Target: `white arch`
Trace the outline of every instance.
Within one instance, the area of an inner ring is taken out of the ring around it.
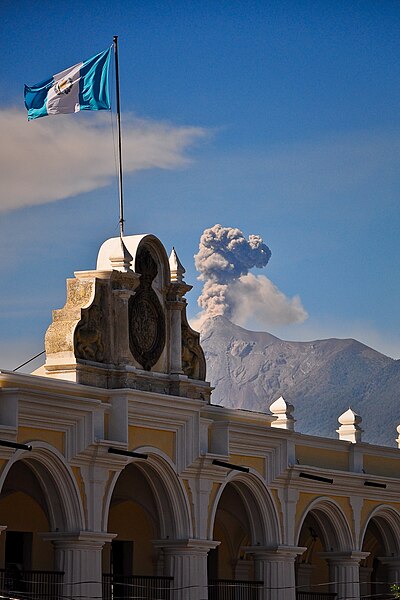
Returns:
[[[335,551],[346,551],[354,549],[354,543],[351,528],[343,511],[339,504],[334,500],[328,497],[318,497],[311,502],[304,510],[298,526],[295,538],[298,545],[302,528],[306,518],[310,513],[315,518],[319,525],[323,534],[327,552],[332,548]]]
[[[387,557],[392,555],[397,556],[400,554],[400,512],[391,506],[383,504],[373,509],[369,514],[363,529],[360,533],[360,549],[362,549],[367,529],[372,519],[378,528],[385,546],[386,553]]]
[[[251,543],[255,545],[258,543],[263,546],[281,544],[281,534],[277,508],[271,495],[263,480],[257,472],[252,469],[248,474],[241,473],[239,474],[233,471],[229,474],[226,481],[219,489],[210,512],[209,519],[208,535],[209,539],[213,539],[213,533],[218,506],[222,495],[227,485],[233,485],[240,496],[246,508],[250,526]]]
[[[170,270],[168,257],[165,248],[159,239],[152,234],[142,234],[138,235],[124,236],[123,242],[132,257],[132,269],[136,270],[136,257],[140,247],[145,246],[149,247],[158,259],[161,266],[160,281],[160,290],[170,283]],[[110,256],[118,256],[121,251],[119,236],[106,240],[99,249],[96,270],[111,270]]]
[[[193,528],[190,516],[190,505],[188,496],[185,488],[176,471],[176,468],[171,458],[157,448],[144,446],[135,449],[135,451],[148,455],[148,459],[144,460],[133,458],[128,461],[124,468],[130,464],[134,464],[144,475],[153,493],[158,512],[161,538],[181,539],[193,537]],[[103,530],[107,532],[108,519],[112,497],[117,481],[123,469],[114,475],[106,493],[103,516]]]
[[[84,511],[78,485],[71,468],[66,461],[64,456],[55,448],[45,442],[37,441],[28,442],[32,447],[32,451],[19,450],[14,453],[3,470],[0,477],[0,494],[10,469],[18,462],[22,462],[28,465],[38,481],[43,492],[47,505],[51,529],[63,531],[79,531],[85,529],[84,522]]]

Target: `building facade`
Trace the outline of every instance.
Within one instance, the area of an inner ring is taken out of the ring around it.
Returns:
[[[186,314],[184,270],[174,250],[169,259],[160,241],[152,235],[108,239],[99,250],[96,271],[77,272],[67,283],[66,306],[55,311],[45,339],[46,364],[32,375],[0,371],[0,587],[3,595],[28,594],[36,598],[133,598],[181,600],[316,600],[389,597],[389,584],[400,581],[400,450],[363,444],[357,416],[349,410],[340,418],[339,439],[324,439],[294,432],[292,409],[281,399],[271,407],[272,415],[223,408],[210,403],[212,389],[206,381],[205,363],[198,334],[189,327]]]

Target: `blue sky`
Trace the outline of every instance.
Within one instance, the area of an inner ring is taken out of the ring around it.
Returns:
[[[297,297],[309,317],[300,323],[248,320],[247,326],[267,330],[286,339],[302,340],[329,337],[354,337],[393,357],[400,358],[399,204],[400,176],[400,4],[396,1],[206,1],[69,2],[64,4],[2,1],[0,25],[3,58],[0,73],[0,257],[1,282],[0,307],[0,367],[11,369],[43,348],[43,337],[53,309],[65,304],[65,280],[76,270],[94,269],[98,249],[105,239],[118,234],[118,198],[110,113],[51,116],[27,124],[23,101],[23,85],[35,83],[106,48],[119,34],[123,139],[126,234],[154,232],[169,250],[173,244],[187,270],[186,280],[195,287],[188,297],[192,318],[199,311],[196,301],[201,290],[193,260],[203,230],[217,223],[261,235],[273,254],[268,266],[261,271],[288,300]]]

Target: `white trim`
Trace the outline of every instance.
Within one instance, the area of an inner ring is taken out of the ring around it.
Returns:
[[[301,532],[306,518],[312,512],[314,517],[318,521],[325,538],[324,540],[328,550],[332,548],[336,551],[346,551],[354,549],[354,543],[351,524],[349,524],[345,514],[339,504],[333,499],[326,496],[321,496],[311,501],[307,506],[303,512],[295,536],[295,542],[299,545]],[[318,513],[322,513],[328,522],[323,522]]]
[[[17,450],[5,466],[0,476],[0,494],[7,476],[14,464],[21,461],[27,464],[34,473],[43,491],[43,495],[48,507],[51,528],[69,531],[85,529],[85,520],[83,507],[79,489],[72,469],[60,452],[49,444],[39,441],[29,441],[33,451]],[[55,506],[58,501],[60,506]]]
[[[256,546],[257,542],[264,546],[281,544],[281,532],[278,511],[273,498],[265,484],[265,482],[255,470],[251,469],[250,473],[246,474],[238,474],[232,471],[227,477],[223,484],[219,489],[209,513],[209,526],[208,535],[209,539],[213,539],[213,534],[218,506],[222,495],[225,489],[228,484],[240,484],[235,486],[243,501],[247,507],[249,520],[252,531],[250,533],[253,538],[257,535],[260,539],[253,539],[251,543]],[[257,511],[258,515],[254,514],[254,510],[251,510],[251,503]]]

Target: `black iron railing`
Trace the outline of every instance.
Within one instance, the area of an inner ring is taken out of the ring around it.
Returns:
[[[25,571],[11,568],[0,569],[0,588],[2,595],[27,598],[34,600],[61,600],[63,593],[62,585],[64,573],[52,571],[41,571],[33,570]]]
[[[297,591],[296,596],[296,600],[334,600],[338,597],[336,593],[321,592],[313,592]]]
[[[263,586],[263,582],[257,581],[244,581],[238,580],[218,579],[209,581],[208,588],[208,594],[209,600],[258,600],[260,590]]]
[[[155,597],[158,600],[170,600],[173,577],[149,576],[123,576],[108,574],[103,574],[103,600],[128,600],[131,598],[137,600],[153,600]]]
[[[388,593],[380,593],[365,595],[360,595],[360,600],[371,600],[372,597],[375,600],[395,600],[396,596],[392,593],[386,592]]]

